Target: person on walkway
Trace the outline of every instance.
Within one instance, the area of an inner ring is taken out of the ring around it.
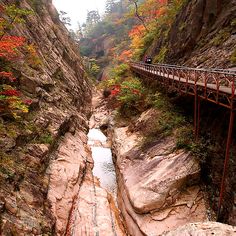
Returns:
[[[152,64],[152,58],[150,56],[146,56],[145,59],[145,63],[150,64]]]

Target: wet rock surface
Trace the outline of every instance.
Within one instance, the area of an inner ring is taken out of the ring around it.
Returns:
[[[175,141],[173,137],[166,138],[144,148],[142,145],[144,132],[151,129],[154,115],[158,115],[158,111],[151,109],[146,111],[140,115],[136,122],[132,122],[129,126],[123,124],[114,126],[113,114],[106,109],[106,103],[98,97],[94,103],[97,108],[97,112],[91,120],[91,127],[97,127],[93,121],[96,120],[98,127],[106,125],[112,138],[112,143],[118,183],[118,204],[125,222],[126,227],[130,235],[140,236],[145,235],[163,235],[164,232],[174,230],[179,227],[191,222],[199,222],[208,221],[209,210],[207,201],[204,197],[204,192],[200,183],[200,167],[198,161],[188,152],[181,150],[175,150]]]
[[[115,204],[112,196],[104,189],[100,187],[100,181],[93,174],[94,163],[91,150],[88,145],[88,141],[86,133],[77,129],[74,134],[66,133],[63,139],[55,152],[48,171],[50,178],[48,197],[53,213],[56,217],[56,235],[76,235],[80,236],[87,235],[126,235],[123,225],[120,219],[120,214]],[[92,122],[89,126],[97,127],[99,119],[95,107],[94,116],[91,118]],[[96,142],[90,139],[90,145],[97,147],[104,144],[106,147],[103,136],[101,140]],[[96,101],[93,100],[93,104],[96,108]],[[96,121],[94,118],[96,116]]]

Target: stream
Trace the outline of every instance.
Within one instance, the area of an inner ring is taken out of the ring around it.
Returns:
[[[88,134],[88,145],[91,147],[92,155],[94,162],[93,175],[99,179],[100,185],[110,193],[111,193],[114,199],[116,199],[116,196],[117,186],[115,169],[112,158],[112,154],[109,142],[107,138],[102,132],[100,129],[90,129],[89,133]]]

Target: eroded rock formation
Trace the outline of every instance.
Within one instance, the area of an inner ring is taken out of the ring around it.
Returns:
[[[207,220],[207,206],[204,200],[204,195],[199,184],[200,169],[198,163],[189,153],[182,151],[173,151],[175,142],[172,138],[168,138],[143,151],[140,145],[142,138],[138,133],[131,133],[127,127],[114,128],[113,147],[115,153],[118,178],[119,194],[118,200],[122,208],[122,212],[126,220],[127,226],[131,235],[161,235],[164,231],[174,229],[189,222],[203,221]]]
[[[95,124],[101,127],[106,127],[106,131],[112,139],[112,143],[118,183],[118,204],[126,226],[128,234],[138,236],[149,235],[147,236],[166,235],[210,235],[234,235],[235,231],[235,227],[208,221],[216,218],[209,206],[204,187],[201,183],[200,178],[200,167],[196,158],[189,153],[183,150],[175,150],[175,144],[176,140],[173,136],[162,139],[156,139],[156,141],[149,144],[145,144],[143,138],[143,133],[148,133],[153,126],[153,119],[158,116],[160,112],[154,109],[150,109],[142,113],[136,121],[130,122],[120,120],[114,117],[114,113],[106,108],[106,102],[98,97],[94,104],[95,109],[91,125]]]

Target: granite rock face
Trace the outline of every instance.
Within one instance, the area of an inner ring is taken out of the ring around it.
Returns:
[[[14,69],[16,74],[19,88],[26,99],[31,99],[30,112],[20,120],[15,120],[4,117],[0,117],[0,235],[51,235],[57,231],[61,231],[66,227],[74,196],[78,193],[78,186],[81,182],[82,174],[86,164],[87,153],[85,143],[90,111],[91,94],[90,85],[84,71],[77,46],[73,43],[66,28],[59,20],[59,16],[51,1],[42,0],[38,6],[36,1],[24,1],[5,0],[2,4],[15,4],[21,8],[26,8],[35,12],[25,18],[25,24],[21,24],[11,30],[10,34],[24,36],[28,42],[33,44],[36,49],[39,61],[38,65],[33,65],[21,62],[14,65]],[[80,151],[75,145],[81,147]],[[50,162],[52,167],[48,168]]]
[[[119,213],[110,194],[105,190],[101,188],[99,182],[92,174],[93,162],[90,149],[87,146],[87,136],[82,132],[76,132],[75,136],[67,132],[62,142],[61,142],[56,155],[56,159],[52,161],[49,170],[50,178],[50,182],[48,194],[48,198],[51,203],[53,214],[56,218],[56,235],[74,235],[78,236],[87,235],[114,235],[123,236],[125,233],[123,226],[120,220]]]
[[[199,236],[197,235],[205,236],[209,236],[213,235],[218,236],[231,236],[236,235],[236,227],[220,223],[214,222],[203,222],[205,223],[199,222],[201,223],[194,223],[188,224],[177,229],[176,230],[164,233],[163,232],[163,236]]]
[[[174,151],[175,141],[173,137],[168,137],[149,147],[144,150],[142,147],[142,136],[136,128],[123,127],[117,127],[113,129],[113,150],[115,154],[115,159],[118,178],[118,202],[125,220],[128,231],[132,235],[162,235],[163,232],[175,229],[190,222],[208,221],[207,210],[207,205],[204,199],[204,193],[199,184],[200,180],[200,168],[198,163],[191,154],[182,150]],[[152,112],[145,112],[140,119],[135,125],[139,126],[140,122],[147,125],[149,120],[153,120]]]
[[[235,46],[236,41],[235,32],[235,27],[236,3],[234,0],[198,0],[194,1],[187,1],[178,13],[174,22],[172,25],[166,40],[161,37],[156,38],[148,50],[148,54],[152,54],[153,56],[158,55],[163,48],[168,49],[165,55],[165,61],[169,64],[174,64],[185,65],[194,67],[217,68],[234,68],[236,65],[233,59],[235,52]],[[217,60],[214,59],[217,54]]]

